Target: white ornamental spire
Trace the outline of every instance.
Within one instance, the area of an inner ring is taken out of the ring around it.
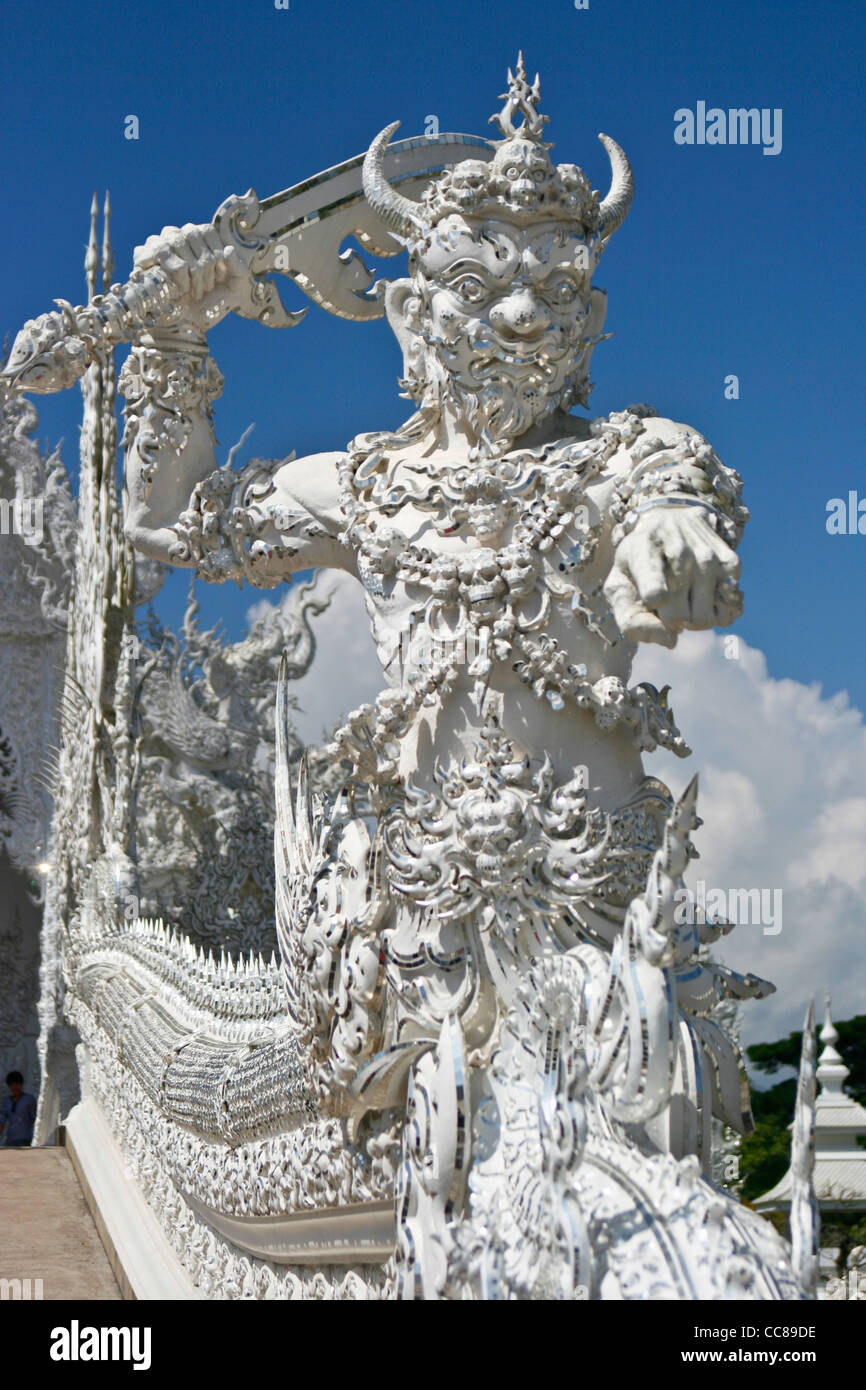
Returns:
[[[850,1073],[850,1069],[844,1063],[835,1045],[838,1041],[839,1035],[832,1022],[831,1015],[831,999],[828,991],[826,996],[825,1011],[825,1021],[819,1035],[820,1041],[825,1045],[820,1056],[816,1074],[821,1087],[821,1095],[845,1100],[842,1089],[844,1083]]]
[[[104,203],[102,257],[101,263],[102,283],[103,293],[107,293],[111,284],[114,267],[114,258],[110,240],[111,200],[109,191],[106,191]]]
[[[94,191],[91,204],[89,241],[87,246],[85,258],[85,272],[88,295],[88,304],[92,301],[96,293],[97,279],[97,273],[99,265],[99,253],[97,232],[98,212],[98,200],[96,191]]]

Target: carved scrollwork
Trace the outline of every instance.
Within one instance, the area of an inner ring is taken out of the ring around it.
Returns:
[[[142,481],[146,489],[151,484],[163,450],[179,458],[187,444],[193,429],[191,412],[197,411],[212,422],[212,404],[222,393],[224,378],[207,351],[204,341],[188,330],[180,332],[174,343],[164,334],[162,339],[137,344],[130,353],[120,375],[118,386],[125,399],[125,431],[121,444],[129,449],[135,441],[144,466]]]

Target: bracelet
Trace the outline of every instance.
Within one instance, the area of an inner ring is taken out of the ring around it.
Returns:
[[[636,448],[636,466],[630,476],[619,484],[611,511],[615,524],[611,538],[615,546],[632,531],[641,513],[653,506],[700,506],[710,513],[711,523],[719,535],[733,548],[738,544],[749,512],[740,502],[742,483],[737,473],[721,464],[708,444],[698,436],[693,436],[672,447],[662,446],[659,440],[651,439]]]
[[[650,498],[629,508],[625,515],[612,532],[612,541],[615,546],[633,531],[641,515],[649,510],[662,507],[697,507],[707,512],[714,529],[718,529],[719,514],[710,503],[697,496],[678,494],[670,494]]]
[[[262,580],[255,570],[253,548],[256,538],[267,523],[268,517],[260,504],[273,489],[272,474],[282,461],[252,459],[243,469],[236,471],[228,464],[212,472],[193,487],[188,507],[181,513],[173,528],[177,539],[175,554],[185,560],[194,560],[197,576],[217,583],[232,580],[240,585],[244,579],[257,587],[273,587],[279,580]],[[271,551],[281,551],[284,547],[276,546]]]

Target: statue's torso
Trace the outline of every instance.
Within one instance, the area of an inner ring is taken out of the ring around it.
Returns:
[[[617,489],[635,464],[629,448],[644,429],[632,414],[594,425],[564,417],[576,431],[482,461],[416,446],[373,447],[291,463],[276,474],[274,493],[265,505],[295,516],[301,496],[321,533],[323,549],[312,560],[347,568],[361,580],[386,687],[396,695],[428,681],[425,696],[398,727],[400,776],[428,788],[436,766],[471,754],[481,730],[492,720],[532,760],[550,759],[557,782],[567,781],[579,767],[595,803],[606,808],[622,803],[642,781],[641,751],[662,740],[652,736],[670,719],[654,696],[627,691],[634,645],[621,637],[602,590],[613,559],[612,533],[617,513]],[[682,428],[653,418],[652,434],[675,437]]]
[[[435,703],[422,707],[404,743],[400,772],[422,785],[428,784],[434,765],[470,754],[481,728],[493,718],[522,751],[533,758],[549,757],[560,780],[566,780],[577,766],[584,767],[602,805],[626,796],[643,776],[639,750],[623,726],[600,729],[592,713],[552,683],[540,687],[546,670],[553,675],[554,650],[565,664],[593,683],[608,677],[627,685],[635,646],[621,640],[600,589],[610,561],[608,506],[616,475],[612,472],[598,479],[582,506],[588,511],[566,525],[545,552],[528,543],[520,520],[536,491],[518,498],[517,516],[495,534],[475,535],[468,527],[442,534],[443,517],[409,504],[390,514],[368,512],[368,524],[402,533],[407,543],[396,566],[374,546],[372,556],[361,555],[358,567],[377,651],[388,687],[402,689],[454,654],[461,667],[457,678]],[[590,529],[596,530],[594,557],[580,567],[581,545]],[[529,648],[536,653],[536,670],[528,670]],[[538,496],[552,470],[543,468]]]

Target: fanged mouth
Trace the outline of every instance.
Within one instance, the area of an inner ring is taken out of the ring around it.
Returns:
[[[472,344],[471,370],[482,374],[503,367],[520,374],[536,373],[552,378],[562,361],[577,351],[577,345],[560,338],[554,343],[550,339],[533,344],[527,343],[515,344],[507,346],[495,338],[487,336],[477,338]]]
[[[427,337],[428,345],[452,361],[456,367],[462,344],[467,343],[472,354],[472,363],[484,366],[495,363],[519,367],[546,367],[550,364],[558,364],[566,357],[579,351],[582,345],[581,338],[573,339],[561,333],[554,336],[548,334],[534,341],[523,340],[507,343],[487,328],[464,335],[458,334],[453,339]]]
[[[519,357],[508,354],[485,355],[472,358],[469,367],[472,377],[479,382],[496,375],[506,375],[528,383],[536,382],[540,385],[555,379],[558,361],[545,356]]]

